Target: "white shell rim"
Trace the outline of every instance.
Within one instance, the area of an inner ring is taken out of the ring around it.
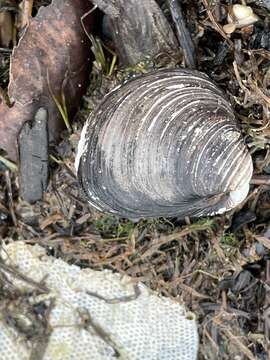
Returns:
[[[75,163],[74,163],[76,171],[77,174],[78,172],[79,166],[81,157],[86,149],[86,144],[87,144],[86,140],[86,136],[88,124],[88,122],[87,120],[83,127],[80,137],[80,138],[77,149],[77,153],[75,159]]]

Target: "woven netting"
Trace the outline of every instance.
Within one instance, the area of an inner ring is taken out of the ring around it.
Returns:
[[[7,286],[12,286],[17,295],[13,299],[17,305],[11,310],[11,300],[3,301],[0,311],[0,360],[22,360],[40,358],[46,360],[86,359],[101,360],[107,360],[119,358],[126,360],[153,360],[172,359],[191,360],[196,359],[197,354],[198,342],[196,323],[193,317],[185,311],[184,307],[167,298],[161,297],[151,291],[142,284],[135,285],[130,278],[108,271],[95,271],[68,264],[61,260],[46,255],[45,250],[39,246],[30,246],[20,242],[14,242],[2,248],[1,256],[4,260],[6,270],[2,270]],[[46,328],[41,331],[34,322],[38,320]],[[36,281],[44,291],[38,290],[38,286],[28,280]],[[7,265],[16,270],[14,274],[7,270]],[[27,302],[27,310],[23,311],[23,305]],[[30,313],[31,305],[34,313]],[[28,278],[22,279],[21,274]]]

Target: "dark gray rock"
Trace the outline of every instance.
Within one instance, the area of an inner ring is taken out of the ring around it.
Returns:
[[[40,108],[37,112],[33,121],[26,122],[23,126],[18,138],[20,165],[19,163],[20,179],[20,194],[23,199],[30,203],[33,203],[39,200],[42,200],[43,194],[47,186],[48,178],[48,116],[47,112],[44,108]]]

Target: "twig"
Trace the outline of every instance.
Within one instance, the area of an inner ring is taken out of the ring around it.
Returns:
[[[270,186],[270,176],[266,175],[256,175],[254,176],[253,176],[250,182],[250,184],[255,185],[265,185]]]
[[[126,296],[119,297],[117,298],[107,299],[104,297],[96,293],[90,291],[86,291],[87,294],[91,296],[104,301],[109,304],[114,304],[122,302],[129,302],[137,299],[141,293],[138,285],[136,283],[134,286],[134,294],[133,294]]]
[[[212,23],[215,30],[220,33],[220,34],[228,43],[233,50],[234,47],[233,42],[229,39],[227,35],[222,28],[217,22],[211,11],[209,7],[208,1],[206,0],[202,0],[207,12],[209,18]]]
[[[3,271],[20,280],[36,288],[41,292],[44,293],[48,293],[49,291],[49,289],[43,284],[39,283],[35,281],[23,274],[18,271],[10,265],[5,264],[3,261],[4,260],[0,258],[0,271]]]
[[[166,244],[172,241],[179,241],[183,240],[183,237],[197,231],[204,231],[209,229],[209,224],[205,224],[200,225],[192,226],[187,227],[180,231],[172,234],[160,236],[158,239],[153,239],[153,245],[142,254],[141,259],[145,259],[145,258],[153,255],[161,246]]]
[[[197,61],[196,56],[195,48],[190,34],[186,26],[181,7],[178,1],[176,0],[168,0],[168,3],[172,17],[173,20],[176,28],[177,33],[177,37],[181,46],[183,50],[186,63],[189,68],[195,69]]]
[[[236,61],[233,62],[233,67],[237,81],[238,81],[240,87],[244,92],[247,97],[252,98],[259,103],[263,104],[268,107],[270,106],[270,97],[265,94],[264,93],[255,83],[249,82],[250,89],[248,88],[244,85],[240,75],[238,67]]]
[[[6,172],[5,170],[5,177],[8,193],[8,203],[9,209],[13,223],[16,228],[17,225],[17,221],[16,216],[14,210],[13,199],[12,188],[11,184],[10,173],[8,169]]]
[[[84,319],[85,323],[85,328],[87,329],[92,328],[97,335],[108,345],[114,350],[115,354],[116,357],[121,360],[127,360],[130,358],[129,357],[125,350],[122,346],[117,344],[109,333],[103,329],[101,325],[96,322],[90,314],[88,310],[84,309],[85,310],[80,310],[78,311],[82,319]]]
[[[223,331],[224,335],[228,338],[228,340],[234,343],[249,360],[256,360],[252,353],[248,348],[248,347],[243,344],[242,341],[229,330],[226,328],[224,328]]]

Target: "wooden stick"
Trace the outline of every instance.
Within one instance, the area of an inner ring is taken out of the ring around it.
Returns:
[[[190,34],[186,26],[182,11],[182,9],[178,1],[176,0],[168,0],[168,3],[172,17],[173,20],[176,28],[177,36],[180,44],[183,50],[186,63],[188,68],[195,69],[196,67],[197,62],[195,48]]]

